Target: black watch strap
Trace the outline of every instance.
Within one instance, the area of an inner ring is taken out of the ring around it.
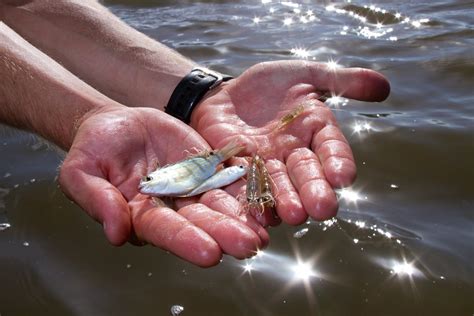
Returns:
[[[165,108],[165,112],[175,117],[188,124],[189,124],[192,112],[195,107],[207,92],[218,86],[222,82],[233,78],[230,76],[223,75],[205,68],[194,68],[191,72],[182,79],[176,87],[172,94],[168,103]]]

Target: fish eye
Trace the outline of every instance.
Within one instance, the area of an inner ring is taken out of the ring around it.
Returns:
[[[239,165],[239,168],[242,169],[245,167],[243,165]]]
[[[150,176],[144,176],[142,179],[142,180],[147,182],[152,180],[154,179]]]
[[[213,156],[215,154],[214,151],[210,151],[209,154],[209,155]]]

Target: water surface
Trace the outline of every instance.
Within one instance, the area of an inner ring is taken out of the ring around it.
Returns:
[[[267,1],[149,1],[113,0],[104,3],[128,24],[202,64],[236,76],[249,66],[262,61],[284,59],[306,59],[374,69],[388,77],[392,86],[391,96],[386,102],[373,104],[333,98],[330,103],[354,151],[359,171],[357,182],[342,194],[338,219],[322,223],[309,222],[299,227],[281,226],[271,230],[271,244],[263,253],[251,260],[240,261],[225,256],[219,267],[200,269],[155,248],[126,246],[117,248],[108,245],[99,226],[62,195],[55,182],[60,156],[30,136],[5,127],[0,134],[0,220],[4,225],[0,227],[0,315],[169,315],[172,305],[184,306],[183,315],[470,315],[474,312],[474,167],[474,97],[472,91],[474,84],[474,1],[301,1],[289,2]]]

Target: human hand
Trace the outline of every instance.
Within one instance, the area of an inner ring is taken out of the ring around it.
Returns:
[[[223,252],[238,258],[248,257],[267,245],[269,238],[267,232],[250,216],[237,216],[239,204],[234,198],[222,190],[212,190],[203,195],[199,199],[178,201],[181,206],[177,212],[163,205],[158,205],[148,196],[138,193],[138,185],[140,178],[160,165],[165,165],[185,158],[190,150],[199,150],[210,149],[207,143],[192,129],[179,121],[160,111],[153,109],[112,106],[87,114],[80,124],[72,145],[61,168],[59,180],[62,190],[91,216],[103,225],[106,236],[112,244],[119,245],[129,240],[149,243],[169,251],[199,266],[211,266],[218,263]]]
[[[277,212],[284,222],[296,225],[304,222],[309,214],[313,219],[324,220],[336,215],[338,204],[334,188],[350,185],[354,181],[356,174],[356,167],[350,146],[341,131],[330,109],[317,98],[328,92],[350,98],[367,101],[382,101],[388,96],[390,89],[388,81],[381,75],[371,70],[356,68],[330,68],[327,64],[303,61],[278,61],[258,64],[250,68],[237,78],[221,85],[218,90],[211,92],[194,111],[191,120],[191,126],[202,135],[211,146],[219,147],[235,138],[247,146],[247,154],[257,153],[267,160],[266,165],[273,179],[276,188]],[[279,119],[300,104],[305,104],[305,111],[283,129],[277,129]],[[270,216],[259,218],[263,225],[274,224]]]

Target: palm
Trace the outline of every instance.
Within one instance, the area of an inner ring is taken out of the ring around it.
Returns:
[[[351,184],[355,177],[356,170],[352,153],[331,112],[325,105],[317,100],[321,94],[330,91],[357,99],[373,101],[385,99],[389,90],[388,82],[380,75],[368,70],[356,69],[332,70],[323,64],[298,61],[282,61],[276,62],[262,63],[251,68],[234,80],[223,86],[221,90],[205,99],[192,115],[192,126],[215,148],[232,139],[236,138],[247,145],[247,154],[258,153],[267,159],[267,166],[272,174],[277,190],[277,211],[284,221],[295,224],[304,222],[308,214],[317,219],[325,219],[335,215],[337,208],[337,200],[332,188]],[[277,128],[280,118],[300,104],[305,105],[305,110],[293,123],[281,129]]]
[[[207,143],[193,130],[159,111],[151,109],[133,109],[120,107],[90,116],[81,124],[70,151],[61,169],[60,182],[65,192],[87,211],[93,217],[103,224],[106,234],[112,243],[119,244],[133,236],[139,240],[148,242],[168,250],[196,264],[206,266],[214,264],[220,259],[222,250],[237,257],[246,257],[258,247],[266,243],[266,236],[255,223],[244,224],[236,218],[225,214],[226,210],[217,202],[209,202],[204,195],[199,204],[193,203],[182,208],[177,212],[167,207],[155,204],[152,199],[138,192],[138,184],[141,177],[160,165],[171,163],[183,158],[193,150],[209,149]],[[221,227],[216,223],[216,219],[225,220],[234,228],[233,236],[226,234],[226,227]],[[229,205],[231,197],[227,195],[222,198]],[[235,247],[236,242],[233,238],[241,242],[240,246]],[[219,194],[211,192],[207,195]]]

